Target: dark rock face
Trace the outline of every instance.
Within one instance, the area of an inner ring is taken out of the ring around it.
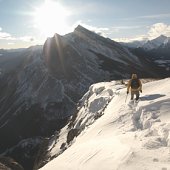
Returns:
[[[54,37],[50,38],[45,42],[44,49],[44,54],[47,66],[52,74],[56,77],[60,79],[72,80],[80,82],[84,81],[83,84],[90,81],[90,84],[100,81],[116,79],[129,78],[132,73],[136,72],[141,77],[155,77],[155,69],[152,69],[152,67],[145,67],[145,64],[148,63],[147,59],[135,56],[131,53],[125,48],[124,48],[118,43],[100,36],[80,26],[78,26],[73,33],[63,36],[63,37],[57,34],[54,35]],[[160,74],[158,75],[156,74],[159,78]]]
[[[8,156],[12,157],[13,159],[18,160],[21,165],[24,165],[24,169],[28,169],[29,170],[33,169],[33,167],[35,160],[37,156],[37,152],[39,151],[39,148],[43,140],[43,138],[37,137],[35,138],[31,138],[20,141],[17,145],[10,149],[6,151],[5,155]]]
[[[63,87],[62,83],[56,79],[51,76],[48,72],[44,64],[42,48],[33,47],[33,48],[28,49],[23,53],[21,53],[22,56],[19,55],[14,58],[9,58],[10,65],[8,64],[6,68],[3,65],[5,61],[3,61],[0,65],[2,69],[2,73],[0,76],[0,105],[1,103],[0,112],[0,136],[1,140],[0,147],[0,153],[3,153],[14,158],[25,166],[25,169],[29,169],[27,165],[28,160],[30,159],[30,164],[33,164],[34,160],[31,158],[35,158],[40,142],[32,146],[32,150],[36,150],[25,157],[24,154],[25,150],[20,151],[20,145],[18,144],[21,140],[29,138],[33,138],[40,136],[44,137],[52,135],[54,131],[61,129],[65,125],[67,121],[69,116],[74,112],[75,108],[75,104],[64,94]],[[9,153],[5,152],[7,148],[11,148]],[[31,148],[26,147],[27,152]],[[7,54],[3,57],[8,57],[8,53]],[[19,154],[23,152],[23,155]]]
[[[23,170],[25,169],[14,160],[10,158],[6,157],[0,157],[0,169],[3,170]]]

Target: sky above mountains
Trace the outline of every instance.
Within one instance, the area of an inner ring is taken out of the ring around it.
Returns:
[[[152,39],[162,34],[170,37],[170,10],[169,12],[170,0],[104,0],[68,0],[70,1],[62,0],[14,0],[0,0],[0,48],[19,48],[26,47],[37,44],[43,44],[46,38],[52,36],[55,32],[63,35],[69,32],[72,32],[77,25],[80,24],[90,30],[97,32],[106,37],[119,41],[125,41],[140,40],[148,38]]]

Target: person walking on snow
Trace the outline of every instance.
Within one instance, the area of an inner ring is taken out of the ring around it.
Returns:
[[[128,82],[127,89],[127,93],[128,95],[130,89],[131,91],[131,100],[135,99],[134,98],[134,95],[136,95],[135,101],[136,100],[140,99],[139,98],[140,93],[139,92],[143,93],[142,92],[142,84],[140,80],[138,79],[137,74],[132,74],[132,76],[130,80]]]

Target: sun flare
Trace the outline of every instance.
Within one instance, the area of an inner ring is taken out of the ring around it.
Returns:
[[[41,31],[41,33],[48,37],[51,36],[53,36],[54,33],[58,33],[62,35],[66,33],[68,29],[67,22],[66,24],[66,19],[69,14],[69,12],[62,6],[58,3],[50,0],[46,0],[43,5],[36,9],[34,16],[35,18],[35,24],[37,28]]]

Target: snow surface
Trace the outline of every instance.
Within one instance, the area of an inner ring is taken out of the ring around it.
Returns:
[[[80,105],[80,109],[76,120],[78,124],[79,120],[84,120],[84,129],[78,137],[74,139],[72,145],[65,150],[62,154],[55,158],[39,170],[42,170],[106,170],[170,170],[170,87],[169,89],[170,82],[170,78],[166,79],[147,83],[143,85],[143,92],[138,103],[129,100],[130,96],[129,95],[125,104],[126,90],[122,85],[118,85],[114,82],[104,83],[99,83],[91,86],[89,92],[82,98],[82,102],[89,102],[85,105]],[[93,116],[96,111],[100,112],[102,106],[106,106],[105,102],[108,102],[107,106],[103,111],[103,115],[95,121]],[[57,145],[61,141],[57,141],[56,147],[53,142],[49,148],[51,151],[51,156],[57,154]],[[65,127],[61,132],[61,137],[66,131]],[[82,127],[82,123],[80,123],[78,127]]]
[[[165,64],[170,63],[170,60],[155,60],[154,62],[158,63],[159,64]]]

